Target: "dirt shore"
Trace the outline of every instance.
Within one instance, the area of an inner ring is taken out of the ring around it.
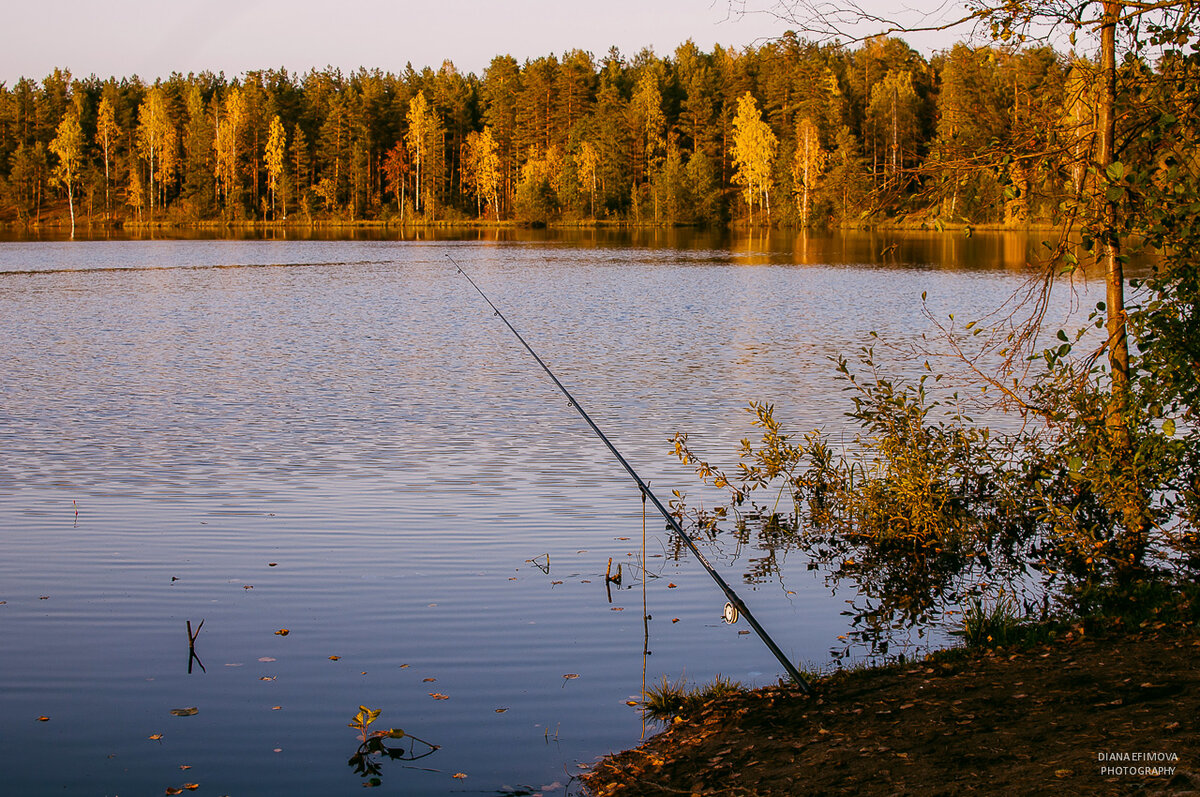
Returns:
[[[1194,628],[1179,632],[1161,627],[1100,638],[1082,637],[1079,628],[1057,641],[1024,650],[939,654],[920,662],[835,675],[819,683],[815,699],[779,686],[708,702],[696,715],[680,719],[636,749],[603,758],[583,779],[597,797],[636,795],[756,795],[1155,794],[1200,794],[1200,640]]]

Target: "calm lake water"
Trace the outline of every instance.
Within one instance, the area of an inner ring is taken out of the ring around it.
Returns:
[[[0,244],[0,770],[4,794],[151,795],[194,782],[208,795],[357,794],[363,781],[347,763],[359,745],[348,724],[360,705],[383,711],[376,727],[398,727],[441,748],[421,761],[383,761],[382,790],[406,794],[578,794],[580,766],[640,742],[644,725],[632,701],[642,689],[641,503],[632,482],[446,258],[466,267],[665,501],[673,488],[703,495],[669,451],[672,432],[688,431],[697,448],[727,462],[748,428],[747,400],[772,399],[790,428],[841,430],[848,402],[828,357],[855,351],[874,329],[898,344],[932,331],[919,302],[926,291],[931,313],[974,317],[1004,301],[1018,286],[1037,237],[858,234],[736,239],[682,232],[590,233],[470,233],[479,240],[191,240],[11,241]],[[676,552],[658,517],[647,521],[649,649],[644,678],[705,682],[720,674],[751,685],[775,682],[782,668],[746,626],[721,623],[724,598],[691,555]],[[846,628],[845,605],[799,555],[783,560],[778,574],[746,584],[764,552],[719,540],[706,550],[792,660],[821,666]],[[1057,298],[1053,314],[1091,305],[1102,287],[1084,282]],[[625,566],[623,588],[605,591],[608,558]],[[186,622],[203,625],[190,674]]]

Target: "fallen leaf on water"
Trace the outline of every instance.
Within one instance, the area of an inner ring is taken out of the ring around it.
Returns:
[[[187,707],[170,710],[170,714],[174,716],[178,716],[182,717],[187,716],[193,716],[198,714],[198,707]]]
[[[179,795],[183,793],[183,789],[179,788],[171,787],[167,787],[165,791],[165,795]]]
[[[503,708],[498,708],[494,710],[494,712],[500,714],[504,713],[509,709],[506,707],[501,707]]]
[[[36,721],[43,722],[49,721],[50,717],[43,715],[36,717]]]
[[[631,706],[636,706],[638,705],[638,701],[632,700],[629,700],[625,701],[626,705]]]
[[[6,601],[0,601],[0,605],[4,605],[8,602]]]
[[[437,679],[433,677],[427,677],[423,679],[423,682],[435,682]]]
[[[439,605],[436,603],[430,603],[426,606],[430,608],[436,607]]]
[[[340,660],[341,656],[336,655],[332,655],[327,658],[332,661],[336,661]]]
[[[399,665],[401,669],[410,667],[411,665],[406,663],[406,664]]]
[[[559,585],[564,583],[563,581],[557,580],[555,581],[551,581],[552,585]]]
[[[262,676],[258,679],[261,681],[272,681],[276,680],[277,676]]]
[[[362,671],[361,670],[360,675],[366,675],[367,673],[367,671]]]
[[[739,632],[738,630],[738,635],[746,635],[750,634],[750,631],[746,630],[740,630]]]
[[[449,696],[441,693],[433,692],[435,693],[427,693],[436,700],[445,700],[449,699]]]
[[[274,753],[278,753],[282,752],[282,748],[274,748],[273,751]]]
[[[46,595],[48,596],[41,596],[40,595],[39,600],[48,600],[50,596]]]
[[[258,658],[258,662],[275,662],[277,659],[273,657],[266,656]]]
[[[254,586],[252,585],[243,585],[243,589],[245,590],[249,590],[254,588]]]
[[[286,636],[290,633],[290,629],[284,628],[273,632],[277,635]]]
[[[162,734],[153,734],[148,737],[149,740],[160,740],[164,737],[163,736]]]
[[[592,583],[590,579],[585,579],[580,582],[582,583]]]
[[[186,765],[180,765],[180,769],[185,771],[191,769],[193,765],[188,765],[184,764]]]
[[[569,673],[562,676],[565,680],[577,679],[581,676],[575,673]]]
[[[270,709],[274,711],[281,710],[283,706],[278,705],[270,707],[272,708]]]
[[[516,581],[519,580],[515,577],[509,577],[508,580],[512,581]]]
[[[199,783],[185,783],[182,788],[189,790],[195,790],[199,788]]]
[[[623,611],[625,607],[613,607],[609,610],[614,611]]]
[[[275,562],[269,562],[268,565],[269,567],[273,567],[277,566],[277,563]]]
[[[617,540],[623,541],[627,541],[631,538],[629,537],[618,537]]]
[[[468,777],[465,773],[456,773],[451,777],[458,779],[464,779]]]
[[[585,549],[586,550],[578,550],[577,553],[578,554],[586,553],[589,552]]]
[[[668,583],[667,587],[672,589],[677,587],[677,585],[673,583]]]

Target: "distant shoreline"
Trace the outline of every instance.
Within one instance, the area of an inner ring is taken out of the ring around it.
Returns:
[[[321,219],[309,221],[218,221],[214,220],[141,222],[124,220],[76,223],[76,233],[85,233],[103,231],[145,232],[162,231],[229,231],[372,230],[477,229],[484,230],[659,230],[684,229],[723,232],[786,232],[820,234],[851,231],[860,232],[884,232],[891,231],[947,233],[988,232],[1056,232],[1061,225],[1043,222],[1012,225],[999,222],[978,224],[942,221],[934,219],[912,220],[890,220],[805,227],[753,225],[738,223],[726,225],[708,225],[622,220],[588,220],[544,222],[473,220],[468,219],[411,221],[379,220],[341,220]],[[0,230],[12,233],[70,233],[70,223],[55,218],[40,224],[0,223]]]

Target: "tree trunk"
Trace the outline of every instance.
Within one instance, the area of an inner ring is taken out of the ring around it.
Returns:
[[[1123,266],[1117,224],[1118,203],[1104,194],[1101,211],[1100,259],[1105,270],[1107,310],[1107,351],[1112,383],[1112,393],[1105,420],[1117,461],[1133,463],[1133,449],[1130,426],[1130,358],[1127,334],[1127,315],[1125,307]],[[1104,0],[1100,58],[1101,82],[1098,103],[1097,165],[1101,176],[1099,189],[1107,184],[1106,170],[1115,162],[1116,51],[1115,44],[1116,23],[1121,11],[1120,0]],[[1146,506],[1147,498],[1143,487],[1136,483],[1130,486],[1123,511],[1125,531],[1117,541],[1118,568],[1125,579],[1140,569],[1150,524]]]
[[[105,217],[107,222],[110,215],[110,193],[109,170],[109,146],[106,138],[104,146],[105,185]]]

